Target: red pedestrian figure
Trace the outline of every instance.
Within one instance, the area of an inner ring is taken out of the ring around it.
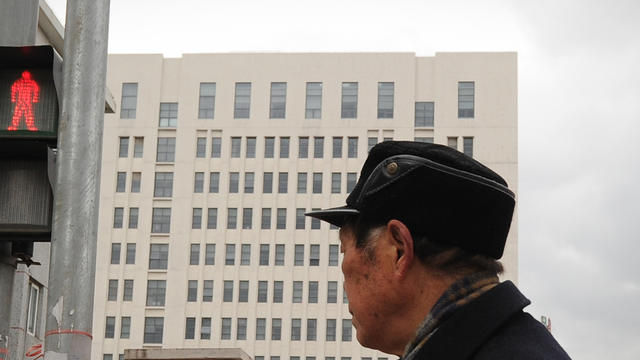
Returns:
[[[36,131],[38,130],[34,123],[34,118],[33,103],[37,103],[39,100],[39,86],[31,77],[30,72],[24,71],[21,78],[14,82],[11,89],[11,99],[12,103],[16,103],[12,120],[12,124],[6,130],[13,131],[18,130],[21,118],[24,116],[28,131]]]

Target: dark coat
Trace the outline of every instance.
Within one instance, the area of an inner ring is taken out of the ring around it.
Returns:
[[[531,302],[509,281],[505,281],[458,310],[445,320],[433,335],[422,347],[417,355],[416,359],[435,360],[441,359],[454,360],[470,359],[479,360],[494,360],[507,359],[530,360],[536,359],[563,360],[570,358],[545,327],[530,315],[521,310]]]

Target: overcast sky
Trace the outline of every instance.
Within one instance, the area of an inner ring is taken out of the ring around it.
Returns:
[[[519,234],[520,288],[534,303],[526,309],[535,316],[546,315],[552,318],[553,333],[573,359],[640,359],[640,268],[637,260],[640,255],[640,155],[640,1],[594,1],[590,0],[484,1],[270,0],[182,1],[111,0],[109,53],[164,53],[167,57],[196,52],[265,51],[301,52],[406,51],[429,57],[440,51],[518,51],[519,89]],[[63,23],[66,0],[47,0]]]

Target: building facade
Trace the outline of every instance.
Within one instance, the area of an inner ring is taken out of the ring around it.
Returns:
[[[275,54],[191,54],[178,58],[164,58],[160,55],[109,55],[107,85],[119,101],[117,113],[105,116],[99,233],[94,310],[93,359],[117,359],[127,349],[150,348],[240,348],[255,359],[381,359],[389,356],[358,345],[343,290],[337,229],[303,216],[307,210],[343,205],[371,146],[387,139],[428,141],[448,145],[475,157],[503,176],[515,191],[517,187],[517,57],[515,53],[438,53],[432,57],[416,57],[414,53]],[[515,215],[503,260],[506,279],[517,280],[517,219]]]

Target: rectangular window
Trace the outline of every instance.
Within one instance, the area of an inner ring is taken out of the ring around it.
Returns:
[[[357,173],[353,172],[349,172],[348,174],[347,172],[347,187],[346,189],[347,193],[351,193],[353,190],[356,184],[357,180]]]
[[[246,266],[250,265],[251,249],[251,244],[242,244],[241,247],[241,254],[240,265]]]
[[[160,103],[159,122],[159,127],[176,127],[177,125],[178,103],[172,102],[174,103]]]
[[[323,158],[324,154],[324,137],[314,137],[314,158]]]
[[[291,321],[291,340],[294,341],[299,341],[301,338],[301,319],[299,318],[293,318]]]
[[[113,316],[108,316],[106,317],[105,328],[105,338],[114,338],[115,330],[115,317]]]
[[[447,137],[447,146],[448,146],[456,150],[458,150],[458,137]]]
[[[276,244],[275,247],[275,266],[284,266],[285,252],[285,245],[283,244]]]
[[[341,158],[342,156],[342,148],[343,138],[341,137],[333,137],[332,150],[333,159],[334,158]]]
[[[120,338],[123,339],[129,339],[130,337],[131,319],[132,318],[128,316],[125,316],[121,317],[121,325]]]
[[[415,102],[415,118],[414,123],[415,127],[434,127],[434,102]]]
[[[474,118],[474,108],[475,86],[475,82],[458,82],[458,118]]]
[[[316,281],[310,281],[309,283],[308,296],[308,303],[317,303],[318,301],[318,282]]]
[[[329,245],[329,258],[328,265],[331,266],[338,266],[339,252],[339,245],[338,245],[333,244]]]
[[[135,137],[134,140],[134,158],[142,158],[143,156],[144,142],[144,137]]]
[[[206,138],[204,137],[199,137],[197,138],[196,149],[196,158],[204,158],[206,155]]]
[[[201,193],[203,192],[204,184],[204,172],[196,172],[194,178],[194,193]]]
[[[327,303],[337,303],[337,292],[338,294],[337,285],[337,281],[328,281],[327,299]]]
[[[254,179],[255,177],[254,172],[246,172],[245,174],[244,189],[244,193],[253,193],[254,191]]]
[[[123,294],[123,301],[132,301],[134,280],[130,279],[125,279],[124,281]]]
[[[211,157],[214,158],[219,158],[221,157],[221,153],[222,141],[221,137],[213,137],[212,140]]]
[[[295,244],[294,249],[294,266],[303,266],[304,264],[304,244]]]
[[[306,222],[305,212],[306,212],[304,208],[297,208],[296,211],[296,229],[305,229],[305,220]]]
[[[230,172],[229,177],[229,193],[238,193],[239,189],[239,173],[237,172]]]
[[[116,279],[110,279],[108,283],[108,293],[107,300],[110,301],[116,301],[117,299],[118,284],[118,280]]]
[[[258,281],[258,285],[257,300],[258,303],[267,303],[268,285],[267,281]]]
[[[229,280],[225,280],[223,284],[223,302],[232,302],[233,300],[233,281]]]
[[[193,208],[192,211],[192,229],[201,229],[202,225],[202,208]]]
[[[249,285],[249,281],[244,280],[240,280],[242,281],[239,281],[239,285],[238,302],[248,302]]]
[[[188,280],[188,285],[187,302],[196,302],[197,300],[197,294],[198,284],[197,280]]]
[[[309,141],[309,137],[298,137],[299,141],[298,158],[308,158]]]
[[[154,191],[154,197],[172,197],[173,181],[173,172],[155,172]]]
[[[117,177],[116,192],[125,192],[126,186],[126,172],[117,172]]]
[[[120,260],[121,244],[119,243],[112,243],[111,246],[111,257],[110,264],[120,264]]]
[[[236,229],[237,227],[237,208],[228,208],[227,211],[227,229]]]
[[[277,220],[276,229],[286,229],[286,208],[278,208],[277,211]]]
[[[292,300],[293,303],[302,303],[303,293],[303,282],[301,281],[293,281],[293,285]]]
[[[434,142],[434,138],[432,137],[414,137],[414,141],[417,142],[428,143],[432,143]]]
[[[231,325],[232,319],[230,318],[222,318],[221,327],[221,340],[230,340],[231,338]]]
[[[120,158],[124,158],[128,157],[129,141],[129,137],[119,137],[119,156]]]
[[[378,142],[378,138],[376,137],[368,137],[368,151],[372,151],[371,150]]]
[[[321,118],[322,96],[322,82],[306,82],[306,99],[305,114],[305,118],[310,119],[317,119]]]
[[[135,264],[136,248],[136,244],[134,243],[128,243],[126,247],[126,259],[125,263],[128,264]]]
[[[348,137],[348,158],[357,158],[358,138],[359,137]]]
[[[241,137],[231,137],[231,158],[240,158],[241,154]]]
[[[205,340],[209,340],[211,337],[211,318],[209,317],[202,317],[201,322],[200,339]]]
[[[288,173],[286,172],[280,172],[278,178],[278,193],[287,193],[288,189]]]
[[[357,118],[358,87],[358,82],[342,82],[342,95],[341,114],[341,118]]]
[[[250,109],[251,87],[251,83],[247,82],[239,82],[235,84],[234,116],[234,118],[238,119],[243,118],[248,119],[250,116]]]
[[[267,194],[268,193],[272,193],[273,189],[273,173],[271,172],[265,172],[263,175],[263,193]]]
[[[286,100],[286,90],[287,84],[284,82],[271,82],[270,105],[270,118],[285,118]]]
[[[150,270],[166,270],[168,263],[168,250],[169,244],[150,244],[149,267]]]
[[[351,319],[343,319],[342,322],[342,341],[352,341],[352,323]]]
[[[275,137],[265,137],[265,139],[264,158],[274,158],[275,144]]]
[[[148,280],[147,293],[146,306],[165,306],[166,284],[166,280]]]
[[[120,119],[132,119],[136,118],[137,97],[138,87],[138,83],[122,83],[122,93],[121,106]]]
[[[290,137],[280,137],[279,157],[282,158],[289,158],[290,141]]]
[[[394,82],[378,82],[378,118],[393,118],[394,106]]]
[[[175,162],[175,155],[176,137],[159,137],[157,145],[157,153],[156,162]]]
[[[313,184],[312,191],[314,194],[318,194],[322,193],[322,173],[313,173]]]
[[[210,193],[218,193],[219,191],[219,185],[220,173],[218,172],[210,172],[209,192]]]
[[[151,233],[169,233],[170,231],[171,208],[152,208],[152,224]]]
[[[186,318],[185,329],[185,339],[194,339],[195,337],[195,321],[196,321],[195,317],[188,317]]]
[[[203,290],[202,301],[205,302],[212,302],[213,300],[213,287],[214,283],[213,280],[204,280],[203,283]]]
[[[332,173],[331,193],[340,193],[341,191],[341,173]]]
[[[200,251],[200,244],[191,244],[190,247],[189,265],[199,265]]]
[[[320,260],[319,261],[320,253],[320,245],[314,244],[316,245],[310,245],[310,250],[309,265],[312,266],[319,266]]]
[[[217,208],[208,208],[207,219],[207,229],[216,229],[217,227]]]
[[[244,229],[251,229],[252,227],[252,208],[243,208],[243,212],[242,227]]]
[[[216,88],[216,82],[212,83],[200,83],[199,107],[198,114],[198,119],[213,119],[214,117],[215,104]]]
[[[281,340],[281,330],[282,320],[279,318],[274,318],[272,319],[271,340]]]
[[[134,172],[132,173],[131,192],[134,193],[139,193],[141,188],[141,173],[139,172]]]
[[[256,137],[247,137],[246,140],[246,158],[255,158],[256,154]]]
[[[246,340],[247,338],[247,318],[238,318],[237,321],[237,330],[236,339],[239,340]]]
[[[143,343],[147,344],[162,344],[164,317],[145,317],[145,322]]]
[[[259,265],[266,266],[270,265],[269,264],[269,244],[260,244],[259,263]]]
[[[114,215],[113,228],[114,228],[118,229],[123,227],[124,208],[120,207],[116,207],[114,210]]]
[[[326,322],[326,341],[335,341],[336,339],[336,319],[327,319]]]
[[[473,157],[474,143],[473,144],[474,138],[472,137],[463,137],[463,153],[469,157]]]
[[[274,303],[282,303],[283,301],[283,281],[274,281],[273,304]]]
[[[262,208],[261,225],[261,229],[270,229],[271,227],[271,208]]]
[[[235,244],[226,244],[225,247],[225,265],[234,265],[235,263]]]
[[[321,228],[321,223],[319,219],[311,217],[311,229],[313,230],[317,230]],[[312,208],[312,211],[319,210],[319,208]]]
[[[307,174],[308,173],[304,172],[302,173],[298,173],[297,180],[297,193],[302,194],[306,193],[307,191]]]
[[[215,258],[216,248],[215,244],[206,244],[205,249],[205,265],[215,265]]]
[[[317,337],[317,319],[307,319],[307,333],[306,340],[309,341],[316,341]]]
[[[256,321],[256,340],[265,340],[266,326],[266,319],[264,318],[257,318]],[[257,360],[257,356],[256,355],[256,360]]]

